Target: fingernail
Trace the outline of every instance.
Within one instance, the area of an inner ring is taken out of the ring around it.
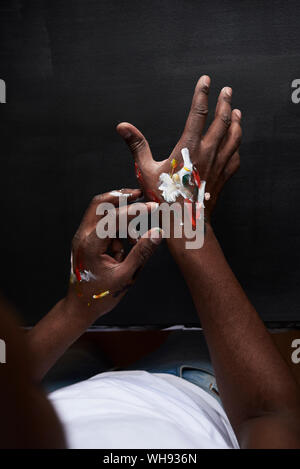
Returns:
[[[132,134],[126,127],[122,127],[122,126],[118,128],[118,130],[121,135],[124,139],[129,139],[127,138],[131,137]]]
[[[201,85],[209,87],[210,85],[210,77],[206,75],[205,75],[201,77]]]
[[[152,229],[151,228],[150,235],[150,240],[155,244],[159,244],[161,241],[163,237],[163,231],[161,228],[157,227]]]
[[[241,119],[242,115],[241,111],[239,109],[235,109],[235,111],[234,111],[236,116],[240,119]]]
[[[223,91],[223,93],[227,95],[229,97],[233,96],[232,95],[232,89],[229,87],[224,87],[222,91]]]
[[[124,249],[123,249],[117,253],[116,254],[115,259],[118,261],[116,262],[121,262],[123,259],[124,253]]]
[[[129,192],[129,196],[134,196],[135,198],[140,197],[142,193],[141,189],[137,189],[136,187],[136,189],[132,189],[132,191],[130,188],[131,192],[130,194]],[[125,191],[129,189],[127,189],[122,189],[119,191]]]

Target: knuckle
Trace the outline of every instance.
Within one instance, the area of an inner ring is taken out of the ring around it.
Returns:
[[[91,243],[88,237],[86,235],[81,238],[80,247],[82,250],[88,252],[91,248]]]
[[[134,141],[130,143],[130,148],[133,153],[140,151],[146,147],[146,140],[143,138]]]
[[[206,141],[203,141],[202,146],[201,153],[202,153],[207,156],[215,152],[215,142],[212,140],[214,139],[210,139]]]
[[[208,108],[207,104],[203,103],[196,103],[193,108],[193,114],[200,117],[205,116],[208,114]]]
[[[233,156],[232,159],[229,164],[225,167],[224,172],[225,178],[228,179],[239,169],[240,165],[240,159],[239,154],[237,154]]]
[[[215,162],[214,163],[214,167],[217,174],[219,174],[221,173],[223,169],[226,164],[226,156],[221,152],[220,152],[217,157]]]
[[[92,198],[91,205],[94,205],[100,203],[103,198],[103,194],[100,194],[96,195]]]
[[[153,251],[149,243],[145,244],[140,248],[139,253],[139,257],[142,263],[143,263],[151,256]]]
[[[224,125],[228,128],[230,127],[231,123],[231,116],[227,113],[221,113],[220,116],[219,116]]]
[[[84,253],[84,256],[88,256],[91,251],[92,251],[93,247],[91,242],[89,238],[85,232],[77,232],[73,238],[72,243],[72,252],[77,253],[80,249],[80,252]]]
[[[196,151],[198,147],[198,143],[194,136],[189,133],[191,132],[185,131],[182,139],[182,143],[183,147],[185,147],[189,148],[191,156]]]
[[[82,240],[82,235],[80,231],[77,231],[74,236],[72,240],[72,249],[77,249],[80,244],[81,244]]]
[[[241,143],[242,135],[242,130],[240,126],[239,125],[237,133],[237,137],[236,137],[238,142]]]
[[[231,135],[234,140],[239,144],[241,142],[242,134],[242,130],[240,126],[238,125],[236,126],[231,126],[232,128]]]
[[[241,133],[237,133],[239,134],[235,135],[234,139],[235,137],[235,141],[237,147],[238,146],[241,144],[241,140],[242,136]]]

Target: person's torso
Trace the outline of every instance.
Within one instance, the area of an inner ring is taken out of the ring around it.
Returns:
[[[205,391],[181,378],[165,374],[153,374],[143,371],[120,371],[99,374],[90,379],[56,391],[49,396],[63,424],[69,448],[238,448],[238,444],[227,417],[219,403]]]

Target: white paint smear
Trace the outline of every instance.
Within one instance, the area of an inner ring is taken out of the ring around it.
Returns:
[[[123,193],[119,191],[113,191],[109,193],[111,194],[110,195],[118,197],[128,197],[132,195],[131,193]]]
[[[183,148],[181,152],[183,159],[183,167],[176,173],[172,177],[167,173],[162,173],[160,176],[160,183],[159,188],[162,192],[162,196],[166,202],[170,203],[176,201],[177,197],[181,195],[183,198],[187,198],[193,202],[192,198],[190,194],[187,190],[183,183],[183,177],[187,175],[191,175],[193,170],[193,165],[190,159],[189,151],[187,148]],[[205,195],[205,187],[206,181],[201,181],[201,184],[198,190],[197,202],[204,206],[203,203]]]

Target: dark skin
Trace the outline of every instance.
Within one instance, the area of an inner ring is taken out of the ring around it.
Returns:
[[[150,147],[147,141],[140,131],[131,124],[125,122],[118,125],[117,130],[127,143],[132,153],[135,162],[140,170],[142,176],[138,179],[145,195],[149,200],[164,201],[158,189],[159,183],[159,175],[163,172],[170,173],[171,161],[174,157],[178,163],[182,162],[181,149],[187,147],[190,153],[191,160],[199,172],[201,179],[206,181],[206,190],[211,193],[211,199],[206,205],[205,217],[209,219],[220,192],[225,183],[239,167],[240,159],[238,152],[242,133],[240,124],[241,112],[237,109],[231,111],[231,98],[232,90],[228,87],[223,88],[220,93],[215,111],[215,118],[204,136],[203,133],[206,118],[208,111],[207,101],[211,79],[207,76],[202,76],[196,86],[190,111],[181,137],[168,158],[162,162],[158,162],[153,159]]]
[[[24,336],[19,329],[10,306],[0,298],[0,327],[1,339],[5,341],[7,348],[7,362],[0,365],[0,413],[1,417],[0,436],[0,448],[32,448],[37,449],[62,448],[66,446],[64,435],[59,421],[50,403],[38,383],[72,343],[99,317],[113,309],[136,280],[137,275],[154,251],[162,238],[162,233],[156,229],[152,229],[136,242],[126,257],[120,239],[98,238],[95,233],[96,225],[101,216],[96,216],[96,207],[102,202],[108,202],[118,206],[118,197],[109,193],[94,197],[73,240],[72,249],[75,259],[79,250],[82,255],[84,268],[91,270],[96,278],[89,282],[79,283],[80,295],[74,283],[70,285],[67,295],[32,329]],[[121,209],[130,212],[129,206],[149,213],[156,204],[150,203],[144,204],[137,203],[117,209],[117,227]],[[130,194],[127,202],[133,202],[142,195],[140,189],[121,189],[122,194]],[[92,293],[108,290],[112,293],[99,300],[92,300]],[[129,215],[128,222],[133,217]]]
[[[0,333],[7,346],[7,364],[0,364],[0,413],[1,417],[0,436],[0,447],[6,449],[16,448],[23,449],[32,448],[36,449],[59,448],[65,448],[65,438],[59,421],[50,403],[40,388],[32,382],[32,363],[25,338],[14,318],[15,314],[10,305],[0,298]]]
[[[241,116],[239,110],[231,111],[229,90],[222,91],[216,110],[215,120],[203,138],[203,132],[208,106],[208,92],[210,81],[208,77],[202,77],[197,85],[190,113],[184,131],[169,160],[159,163],[153,161],[149,146],[141,133],[132,124],[122,123],[117,128],[129,145],[141,171],[143,188],[149,199],[161,199],[158,189],[158,177],[161,172],[169,172],[171,157],[181,158],[180,151],[182,147],[188,147],[193,161],[212,196],[211,200],[206,203],[206,235],[204,247],[198,250],[185,250],[185,239],[167,239],[169,248],[180,268],[189,287],[203,327],[211,355],[223,404],[242,448],[300,448],[300,409],[299,390],[287,366],[279,354],[257,313],[249,301],[227,263],[209,222],[212,211],[222,187],[239,166],[238,148],[241,136],[240,120]],[[7,329],[5,311],[0,316],[1,331],[7,331],[6,339],[15,355],[14,370],[24,366],[24,373],[19,374],[21,381],[17,383],[13,374],[0,376],[3,415],[11,421],[10,430],[7,435],[1,434],[1,444],[5,447],[63,447],[64,443],[62,431],[50,405],[35,385],[68,347],[98,316],[107,312],[115,305],[115,297],[107,298],[102,307],[90,308],[88,301],[91,292],[89,285],[81,298],[76,297],[76,290],[71,286],[68,295],[27,335],[27,348],[24,341],[20,349],[12,328]],[[112,275],[106,277],[105,284],[94,285],[100,288],[116,287],[116,283],[125,286],[152,253],[155,246],[147,238],[137,244],[129,262],[123,259],[119,244],[115,241],[113,257],[101,248],[97,250],[102,267]],[[94,199],[91,213],[88,212],[74,241],[73,249],[83,248],[85,259],[93,260],[95,253],[94,219]],[[15,400],[9,398],[17,387],[28,390],[17,402],[21,411],[14,414]],[[30,421],[30,410],[34,406],[36,411]],[[114,272],[121,282],[115,282]],[[89,268],[98,267],[87,262]],[[28,429],[32,422],[33,426],[28,435]],[[29,358],[24,365],[27,352]]]
[[[185,239],[176,239],[171,236],[167,241],[171,252],[183,274],[192,295],[207,341],[215,371],[222,402],[242,448],[300,448],[300,400],[299,389],[288,367],[280,355],[263,323],[230,268],[217,241],[210,223],[211,214],[223,185],[239,167],[239,156],[238,151],[241,135],[240,121],[241,115],[239,110],[231,111],[231,99],[226,92],[221,92],[214,121],[203,137],[203,133],[208,107],[208,88],[210,81],[207,77],[201,77],[196,88],[190,113],[182,136],[172,153],[179,157],[179,150],[186,146],[190,149],[192,161],[199,171],[201,179],[206,179],[208,191],[212,194],[212,199],[205,203],[205,215],[207,219],[205,243],[201,249],[187,250],[185,246]],[[149,145],[143,135],[131,124],[121,123],[117,130],[123,136],[140,168],[146,193],[158,193],[158,178],[160,171],[170,171],[170,160],[162,163],[153,162]]]
[[[71,283],[67,294],[27,335],[27,341],[34,365],[33,370],[34,380],[38,382],[64,353],[70,345],[82,335],[90,325],[100,317],[112,310],[121,300],[131,286],[136,280],[137,275],[150,257],[161,240],[162,233],[155,229],[151,230],[135,243],[133,247],[125,258],[122,241],[118,238],[112,239],[99,239],[96,233],[96,225],[103,216],[96,215],[96,208],[102,203],[110,203],[116,207],[117,222],[116,227],[118,232],[118,223],[121,212],[128,214],[128,223],[134,216],[129,212],[132,208],[150,213],[157,204],[151,202],[145,203],[136,203],[118,208],[119,197],[109,193],[105,193],[94,197],[73,239],[72,246],[72,252],[74,261],[73,270],[75,272],[78,261],[82,265],[82,269],[89,271],[94,275],[89,282],[78,282],[74,275],[75,281]],[[127,198],[128,203],[133,202],[141,196],[141,191],[137,189],[121,189],[122,194],[131,194]],[[94,298],[93,295],[99,296],[102,292],[109,292],[105,297]]]

